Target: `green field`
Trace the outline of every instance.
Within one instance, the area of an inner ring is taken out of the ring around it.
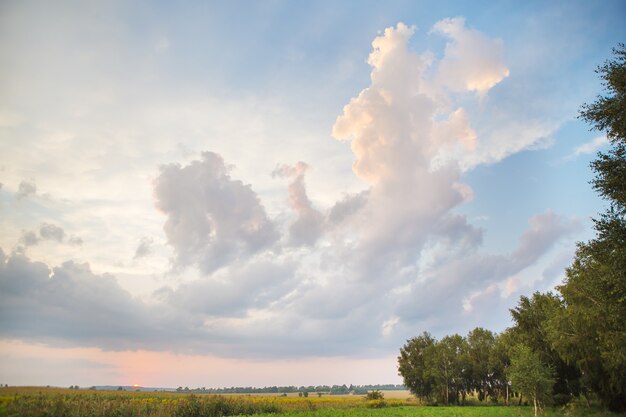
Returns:
[[[524,417],[533,415],[531,407],[487,405],[438,407],[417,405],[413,398],[389,398],[382,401],[367,401],[361,396],[326,396],[306,398],[251,395],[199,395],[164,392],[101,391],[24,387],[24,388],[0,388],[0,416],[53,417],[113,416],[118,417],[223,417],[241,415],[254,415],[260,417],[475,417]],[[606,417],[614,415],[601,410],[581,408],[564,410],[546,410],[545,416],[585,416]]]

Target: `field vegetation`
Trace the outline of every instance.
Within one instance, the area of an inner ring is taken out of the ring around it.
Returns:
[[[243,415],[262,417],[430,417],[447,416],[470,417],[525,417],[534,414],[530,406],[506,406],[480,403],[483,406],[459,406],[441,407],[420,405],[414,398],[385,398],[386,392],[372,392],[365,396],[289,397],[254,395],[233,395],[194,394],[167,392],[105,391],[28,387],[0,388],[0,417],[89,417],[166,417],[223,417]],[[574,406],[561,409],[547,410],[546,416],[581,416],[612,417],[611,413],[598,409]],[[475,398],[469,398],[469,404],[479,404]]]

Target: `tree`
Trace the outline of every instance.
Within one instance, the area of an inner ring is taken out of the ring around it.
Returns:
[[[512,383],[513,388],[528,398],[532,399],[534,407],[534,415],[537,416],[542,404],[550,395],[554,382],[551,368],[541,361],[540,355],[529,347],[520,343],[512,350],[511,364],[508,370],[508,376]]]
[[[494,397],[496,393],[494,389],[496,384],[492,377],[489,362],[495,343],[495,335],[490,331],[479,327],[471,331],[467,337],[467,349],[468,377],[471,389],[478,393],[478,398],[481,402],[488,396]]]
[[[536,291],[531,298],[521,296],[517,307],[510,310],[515,325],[511,329],[511,335],[514,344],[524,344],[530,348],[539,355],[541,361],[552,367],[555,372],[555,383],[551,390],[554,401],[558,404],[565,404],[574,396],[580,393],[580,373],[575,364],[568,364],[560,354],[554,349],[550,335],[550,321],[562,308],[561,300],[555,295],[551,293],[542,294]]]
[[[599,153],[591,165],[596,176],[592,183],[593,187],[609,204],[608,209],[593,221],[597,236],[588,242],[579,244],[573,264],[566,270],[566,279],[559,289],[564,305],[550,321],[550,338],[555,349],[568,361],[575,364],[581,369],[585,386],[596,392],[606,406],[613,411],[626,411],[626,170],[626,48],[623,43],[613,50],[614,58],[597,69],[607,94],[598,96],[595,102],[583,105],[579,117],[589,123],[592,129],[605,132],[612,148],[606,153]]]
[[[508,329],[504,332],[495,336],[495,341],[489,359],[489,370],[494,386],[494,390],[496,393],[496,399],[498,395],[503,397],[507,406],[509,402],[510,390],[510,386],[507,375],[508,369],[510,365],[510,352],[512,348],[512,342],[511,329]]]
[[[435,341],[428,332],[424,332],[423,334],[409,340],[401,349],[398,358],[398,372],[403,378],[404,385],[418,398],[426,399],[430,398],[434,387],[434,381],[427,371],[427,365],[435,345]]]
[[[465,388],[465,379],[463,373],[463,359],[466,349],[466,344],[464,338],[457,334],[451,336],[447,336],[430,348],[426,357],[425,364],[426,368],[425,373],[428,379],[432,380],[437,400],[449,405],[452,399],[455,403],[459,403],[459,396]]]
[[[379,390],[375,390],[368,392],[365,397],[366,400],[383,400],[384,398],[384,394]]]

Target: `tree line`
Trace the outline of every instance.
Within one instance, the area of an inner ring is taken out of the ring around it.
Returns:
[[[344,385],[290,386],[243,387],[203,388],[198,388],[178,387],[175,391],[181,392],[220,394],[246,394],[275,393],[320,393],[334,395],[343,395],[347,394],[364,395],[370,391],[379,390],[405,390],[406,386],[399,384],[356,385]]]
[[[613,50],[614,58],[596,69],[606,90],[592,103],[582,105],[579,118],[590,124],[592,129],[605,133],[610,146],[608,152],[598,152],[597,157],[590,165],[596,176],[591,183],[594,189],[607,203],[607,209],[594,219],[595,239],[578,244],[573,263],[566,269],[564,282],[552,293],[534,293],[531,297],[522,296],[516,307],[510,310],[513,326],[499,334],[480,328],[474,329],[465,337],[455,334],[436,340],[428,332],[411,339],[401,348],[398,359],[399,373],[412,393],[428,401],[463,404],[468,394],[475,394],[479,400],[503,401],[508,404],[513,393],[534,403],[535,415],[542,404],[563,404],[577,397],[590,398],[595,397],[610,410],[626,412],[626,46],[621,44]]]

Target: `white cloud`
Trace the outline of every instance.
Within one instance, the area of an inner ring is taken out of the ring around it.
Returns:
[[[593,139],[589,142],[583,144],[576,147],[570,155],[570,158],[574,158],[581,155],[588,154],[592,154],[596,152],[608,143],[606,136],[600,136]]]
[[[473,29],[465,28],[465,18],[457,18],[442,19],[433,26],[433,31],[448,37],[451,41],[446,45],[445,54],[439,65],[439,79],[441,83],[454,90],[461,91],[473,91],[483,95],[489,90],[509,75],[509,70],[503,62],[504,54],[503,42],[499,40],[494,40]]]

